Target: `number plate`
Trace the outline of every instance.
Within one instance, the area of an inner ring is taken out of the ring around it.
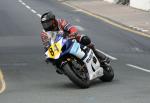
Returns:
[[[48,50],[48,54],[49,58],[56,59],[58,59],[62,51],[61,52],[62,46],[62,40],[60,40],[60,41],[51,45]]]

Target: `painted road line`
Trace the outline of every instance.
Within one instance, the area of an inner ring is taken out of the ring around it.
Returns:
[[[22,3],[23,5],[27,5],[23,2]]]
[[[105,17],[98,15],[95,14],[86,10],[82,10],[84,9],[80,10],[80,9],[78,6],[72,6],[72,4],[66,1],[66,2],[61,3],[77,10],[79,10],[82,12],[89,15],[101,20],[112,25],[122,29],[125,30],[126,30],[139,35],[150,38],[150,35],[143,32],[142,32],[132,29],[129,27],[116,23],[109,19]]]
[[[31,13],[32,12],[36,14],[37,12],[35,10],[31,9]]]
[[[27,5],[25,7],[29,9],[31,9],[31,7]]]
[[[137,66],[130,64],[126,64],[127,66],[140,70],[147,72],[149,72],[150,74],[150,70],[142,68],[142,67]]]
[[[0,71],[0,93],[1,95],[2,91],[3,93],[6,88],[6,83],[5,83],[3,75],[1,69]]]
[[[42,15],[40,14],[36,14],[37,16],[41,18]]]
[[[82,12],[84,11],[81,9],[76,9],[73,11]]]
[[[40,17],[42,16],[39,14],[37,14],[38,13],[37,12],[25,3],[21,0],[17,0],[21,3],[28,9],[33,13]]]
[[[113,60],[117,60],[118,59],[105,53],[104,52],[97,49],[96,48],[97,51],[103,54]]]
[[[21,0],[17,0],[21,3],[24,1]]]

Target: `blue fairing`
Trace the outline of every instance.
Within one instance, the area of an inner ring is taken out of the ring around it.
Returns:
[[[62,41],[62,47],[63,45],[62,49],[62,53],[61,53],[59,58],[60,58],[65,55],[67,54],[71,54],[75,55],[77,51],[80,46],[80,44],[78,42],[74,41],[73,41],[69,39],[64,38],[61,36],[63,35],[58,34],[55,40],[55,42],[59,42],[58,41],[63,38],[63,40]]]
[[[63,39],[64,42],[65,40],[64,46],[63,44],[62,52],[60,56],[61,57],[69,53],[71,49],[73,44],[75,43],[71,41],[73,40],[69,40]]]
[[[58,42],[62,37],[62,35],[61,34],[57,34],[57,36],[55,40],[55,42]],[[65,40],[65,39],[64,38],[64,40]]]
[[[74,42],[71,49],[70,50],[70,54],[76,55],[79,48],[80,48],[80,44],[76,42]]]

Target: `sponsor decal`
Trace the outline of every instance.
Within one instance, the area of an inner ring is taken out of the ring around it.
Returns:
[[[86,61],[88,64],[89,62],[92,58],[93,57],[93,53],[92,51],[89,57]]]

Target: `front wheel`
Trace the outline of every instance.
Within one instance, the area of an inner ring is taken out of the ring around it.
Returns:
[[[114,77],[114,72],[111,66],[108,66],[104,68],[104,75],[101,77],[100,78],[102,81],[107,82],[112,81]]]
[[[85,76],[79,76],[79,72],[81,71],[76,71],[79,69],[77,68],[76,68],[68,64],[65,64],[63,67],[64,72],[73,83],[82,88],[88,88],[90,84],[90,82],[87,78],[83,78],[86,77],[86,73]]]

